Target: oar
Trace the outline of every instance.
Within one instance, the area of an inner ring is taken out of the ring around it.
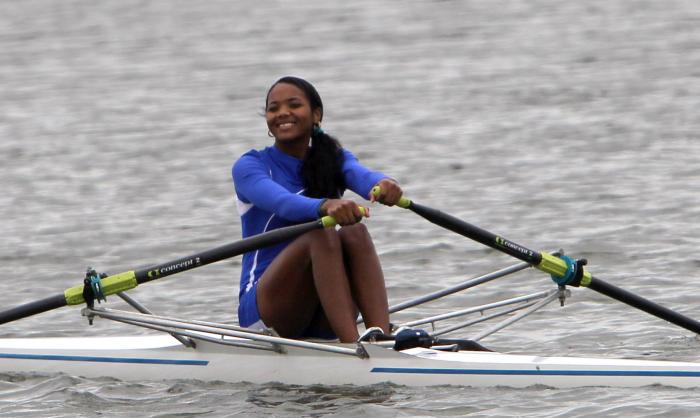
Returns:
[[[277,229],[171,261],[138,270],[124,272],[103,278],[98,282],[101,292],[100,296],[106,296],[132,289],[141,284],[236,256],[294,238],[312,230],[335,226],[337,224],[334,218],[326,216],[317,220],[305,223]],[[68,289],[62,293],[15,307],[0,313],[0,324],[9,322],[68,305],[76,305],[88,302],[83,295],[85,285],[79,285]]]
[[[572,266],[563,259],[548,253],[535,251],[516,243],[443,212],[414,202],[402,196],[397,206],[408,209],[429,221],[501,252],[505,253],[530,264],[534,267],[555,277],[563,277],[569,274]],[[700,322],[625,290],[599,279],[595,277],[580,265],[580,271],[576,285],[583,286],[653,315],[700,335]],[[378,195],[379,190],[375,188],[372,192]]]

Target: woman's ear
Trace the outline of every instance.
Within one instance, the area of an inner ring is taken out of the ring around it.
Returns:
[[[320,125],[322,117],[322,112],[320,108],[318,108],[313,111],[313,117],[314,125]]]

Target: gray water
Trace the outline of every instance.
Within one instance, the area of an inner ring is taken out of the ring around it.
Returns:
[[[699,319],[700,169],[700,6],[694,0],[564,2],[553,0],[519,1],[150,1],[25,0],[1,2],[0,24],[0,306],[9,307],[78,285],[87,265],[113,273],[168,260],[238,239],[240,235],[229,170],[240,153],[270,144],[261,112],[266,90],[278,76],[303,75],[317,86],[327,107],[323,125],[367,165],[395,176],[412,199],[441,209],[537,250],[563,249],[577,257],[586,257],[594,275]],[[305,387],[182,380],[130,382],[59,375],[0,375],[0,416],[180,416],[333,416],[337,417],[548,416],[697,416],[699,391],[659,387],[636,389],[588,388],[511,388]],[[700,361],[700,342],[693,334],[585,289],[574,289],[564,309],[553,305],[528,320],[481,341],[505,352],[689,360]],[[392,304],[513,263],[509,258],[443,230],[401,209],[374,207],[368,223],[381,256]],[[240,263],[234,259],[140,287],[129,293],[160,314],[211,320],[234,320]],[[145,332],[98,320],[91,328],[75,308],[65,308],[2,326],[0,336],[114,335]],[[552,287],[550,279],[533,271],[394,316],[398,322]],[[124,304],[110,297],[108,307],[122,308]]]

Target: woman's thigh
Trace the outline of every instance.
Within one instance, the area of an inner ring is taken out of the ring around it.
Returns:
[[[268,267],[257,285],[257,301],[258,309],[261,318],[266,325],[272,327],[281,335],[294,335],[303,330],[312,320],[319,304],[318,296],[315,289],[311,265],[311,252],[312,240],[316,238],[313,231],[303,235],[292,242],[279,254]]]

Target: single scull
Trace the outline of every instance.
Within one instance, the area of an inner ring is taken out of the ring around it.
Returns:
[[[584,263],[560,255],[533,251],[446,214],[403,199],[400,205],[441,226],[513,256],[522,262],[390,308],[392,313],[497,279],[533,266],[552,275],[557,285],[552,289],[472,307],[403,324],[393,336],[386,336],[368,331],[354,344],[286,339],[276,336],[273,330],[256,331],[227,324],[179,319],[154,315],[123,292],[140,284],[238,255],[251,250],[286,240],[317,228],[335,226],[332,218],[281,229],[152,267],[105,277],[90,270],[83,283],[56,295],[0,312],[0,323],[5,323],[67,305],[87,304],[82,312],[91,322],[95,318],[113,320],[158,331],[157,335],[117,337],[0,338],[0,372],[41,373],[61,373],[91,377],[107,376],[130,380],[191,379],[262,383],[274,381],[287,384],[366,385],[385,382],[414,386],[445,385],[521,387],[535,385],[558,387],[598,386],[641,386],[657,384],[681,387],[700,387],[700,363],[575,357],[548,357],[492,352],[476,342],[556,300],[563,302],[568,296],[567,285],[588,287],[697,333],[700,323],[645,299],[596,279],[583,268]],[[469,340],[445,339],[442,335],[495,318],[504,318],[498,323],[480,331]],[[93,302],[116,293],[140,312],[129,312],[95,307]],[[414,327],[424,324],[432,324],[432,334]],[[476,314],[477,318],[455,323],[455,318]],[[435,326],[442,321],[450,321],[445,327]]]
[[[428,348],[416,347],[398,351],[381,343],[361,342],[354,344],[300,342],[252,332],[246,339],[246,331],[211,324],[206,325],[191,325],[181,333],[194,342],[194,347],[187,347],[169,335],[114,337],[0,339],[0,372],[57,373],[90,377],[108,376],[126,380],[194,379],[262,383],[274,381],[287,384],[366,385],[388,382],[400,385],[419,386],[443,385],[524,387],[534,385],[557,387],[602,386],[643,386],[657,384],[681,387],[700,387],[700,363],[680,362],[520,355],[483,351],[458,350],[449,344]],[[127,322],[140,315],[97,309],[94,314],[115,314]],[[153,320],[166,331],[173,331],[176,320]],[[203,327],[209,332],[197,331]]]

